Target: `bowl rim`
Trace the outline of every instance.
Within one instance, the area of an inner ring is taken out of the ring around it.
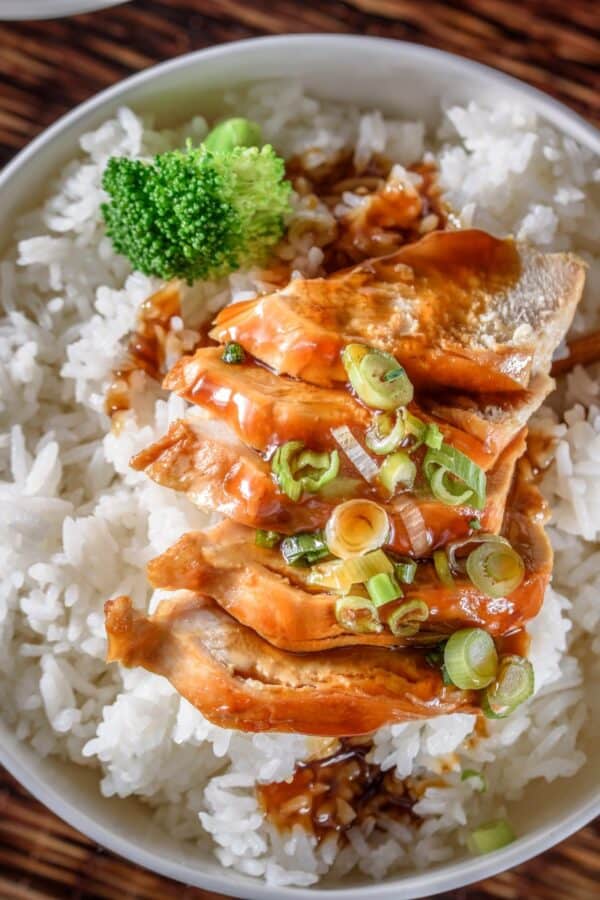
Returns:
[[[600,814],[600,788],[558,823],[538,827],[509,846],[486,856],[457,860],[430,871],[402,876],[388,882],[369,885],[330,887],[279,887],[223,867],[219,876],[188,867],[185,863],[162,859],[127,839],[121,839],[69,801],[65,801],[53,786],[22,762],[0,741],[0,762],[38,799],[65,821],[111,851],[148,869],[178,881],[241,898],[307,900],[363,900],[365,895],[382,900],[425,897],[469,884],[520,864],[568,837]],[[408,58],[442,63],[458,73],[483,77],[490,83],[507,87],[519,93],[544,118],[560,131],[576,139],[595,152],[600,153],[600,130],[557,100],[531,86],[493,68],[449,52],[409,42],[370,36],[326,34],[302,34],[252,38],[194,51],[145,69],[101,91],[62,116],[27,145],[0,171],[0,192],[14,174],[63,132],[131,89],[161,78],[165,73],[194,66],[197,60],[234,54],[241,49],[261,53],[266,48],[313,46],[318,43],[334,49],[383,44]],[[244,878],[243,885],[235,880]]]
[[[39,20],[48,20],[78,15],[84,13],[90,13],[128,2],[130,0],[3,0],[3,5],[0,11],[0,21]]]

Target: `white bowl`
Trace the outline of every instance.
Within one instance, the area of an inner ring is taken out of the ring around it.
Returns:
[[[182,57],[145,71],[100,94],[60,120],[17,156],[0,177],[0,248],[11,239],[11,223],[20,211],[33,205],[59,167],[76,153],[79,135],[97,126],[125,102],[137,111],[155,111],[162,126],[183,120],[197,110],[210,114],[218,110],[218,97],[224,88],[265,78],[300,77],[311,91],[323,97],[380,107],[387,112],[425,118],[435,123],[441,100],[461,102],[509,100],[530,106],[557,128],[600,153],[600,134],[567,108],[531,88],[479,64],[421,46],[373,38],[308,35],[267,38],[231,44]],[[211,852],[183,846],[155,828],[142,804],[132,800],[105,799],[100,795],[96,773],[52,759],[40,759],[30,747],[18,742],[0,722],[0,761],[43,803],[91,838],[124,857],[177,880],[237,897],[356,900],[418,898],[462,886],[523,862],[570,835],[600,813],[600,798],[592,734],[585,735],[589,762],[573,778],[532,785],[521,804],[511,814],[520,837],[508,847],[490,855],[439,865],[423,873],[394,876],[375,884],[358,878],[322,888],[276,888],[222,868]]]
[[[0,20],[48,19],[69,16],[81,13],[93,11],[127,2],[127,0],[0,0]]]

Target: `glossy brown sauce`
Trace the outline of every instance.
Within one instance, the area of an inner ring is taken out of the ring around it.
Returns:
[[[531,478],[536,482],[540,482],[548,468],[552,465],[556,448],[558,441],[556,437],[545,430],[539,429],[530,429],[527,438],[527,447],[524,462],[529,463]]]
[[[291,780],[258,786],[257,793],[261,807],[271,822],[282,832],[289,831],[297,824],[321,841],[332,835],[342,835],[350,828],[372,818],[377,822],[377,816],[416,817],[412,810],[418,798],[415,788],[407,781],[400,781],[390,772],[383,772],[379,765],[367,761],[366,757],[372,746],[370,739],[342,739],[338,752],[328,757],[298,764]]]
[[[528,657],[531,644],[531,638],[526,629],[527,628],[520,628],[511,634],[505,635],[497,640],[497,648],[500,655],[506,655],[511,654],[524,657]]]
[[[131,409],[133,393],[141,375],[160,382],[168,367],[169,362],[205,343],[211,343],[207,335],[207,329],[174,331],[171,320],[181,316],[181,304],[180,285],[178,281],[171,281],[146,299],[139,307],[135,330],[130,334],[123,360],[113,371],[112,379],[105,396],[105,412],[113,419],[118,413]]]
[[[323,248],[325,255],[323,266],[326,272],[330,273],[369,258],[387,255],[406,243],[416,241],[429,231],[446,228],[449,211],[442,198],[442,193],[437,178],[437,167],[431,162],[419,162],[408,167],[408,171],[420,175],[421,181],[415,188],[389,179],[392,163],[382,155],[375,155],[364,170],[357,169],[351,152],[344,152],[316,167],[310,167],[310,151],[300,157],[296,157],[288,163],[287,173],[296,191],[305,198],[313,197],[323,202],[337,218],[337,231]],[[346,192],[365,198],[365,203],[341,215],[336,210]]]
[[[123,363],[114,370],[112,382],[107,391],[105,399],[105,410],[109,417],[120,411],[129,409],[131,405],[132,380],[135,372],[143,372],[151,378],[157,380],[161,374],[166,354],[166,349],[171,319],[180,314],[180,296],[178,282],[172,282],[153,294],[140,306],[135,331],[130,335]]]

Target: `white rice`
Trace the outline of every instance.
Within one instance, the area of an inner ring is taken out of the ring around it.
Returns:
[[[585,761],[577,740],[587,712],[581,667],[600,646],[598,638],[600,571],[600,429],[599,372],[574,371],[546,416],[559,438],[556,464],[544,483],[555,512],[551,536],[557,551],[555,579],[542,611],[531,627],[538,694],[509,719],[489,724],[489,736],[469,742],[475,717],[459,714],[379,730],[372,758],[400,776],[442,774],[444,786],[429,787],[415,809],[423,821],[417,830],[393,820],[349,831],[349,842],[339,853],[330,841],[317,848],[301,829],[281,836],[265,821],[255,799],[254,784],[288,778],[296,761],[316,749],[315,740],[293,735],[247,735],[213,727],[160,677],[106,665],[102,605],[108,597],[127,592],[139,607],[155,606],[158,596],[149,599],[143,565],[187,530],[205,526],[211,519],[182,498],[128,469],[128,459],[186,411],[180,399],[146,401],[137,424],[131,415],[119,436],[111,435],[101,409],[106,382],[140,303],[157,285],[114,254],[99,222],[100,176],[111,154],[145,156],[204,136],[207,126],[201,116],[176,131],[160,132],[124,108],[115,119],[81,139],[81,155],[59,177],[43,207],[22,217],[16,228],[16,243],[0,264],[0,299],[6,316],[0,323],[0,613],[0,685],[4,715],[19,736],[42,754],[55,754],[98,770],[104,795],[140,796],[154,808],[156,819],[176,837],[201,843],[210,835],[221,863],[278,884],[311,885],[329,871],[337,877],[355,867],[377,879],[393,869],[423,867],[462,852],[471,827],[507,812],[531,780],[571,776]],[[402,167],[435,148],[446,193],[465,225],[475,224],[499,234],[513,234],[549,248],[575,248],[590,264],[588,292],[575,327],[598,327],[600,307],[593,302],[600,266],[591,254],[600,234],[600,217],[590,198],[596,173],[590,153],[515,106],[453,108],[444,114],[439,136],[425,134],[422,123],[386,120],[377,110],[364,113],[307,98],[297,84],[254,86],[246,95],[225,97],[224,114],[234,110],[262,122],[265,135],[286,156],[309,149],[316,165],[341,148],[354,147],[358,165],[366,164],[372,152],[384,152]],[[299,274],[317,275],[331,218],[324,206],[311,211],[298,199],[287,242],[281,252]],[[261,287],[256,273],[245,272],[202,288],[207,315],[231,299],[247,297]],[[460,779],[464,767],[483,772],[487,788],[479,778]]]

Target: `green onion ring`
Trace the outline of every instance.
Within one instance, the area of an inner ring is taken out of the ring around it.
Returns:
[[[338,624],[346,631],[359,634],[378,633],[382,631],[383,627],[380,621],[377,609],[370,599],[364,597],[348,595],[337,599],[335,606],[335,613]]]
[[[485,690],[482,702],[482,708],[487,718],[504,718],[510,714],[533,694],[535,686],[534,670],[530,661],[518,655],[501,656],[495,682]]]
[[[501,819],[484,824],[470,833],[467,843],[468,847],[471,852],[480,855],[497,850],[505,846],[514,841],[516,836],[509,822],[505,819]]]
[[[384,410],[393,410],[405,406],[412,400],[414,392],[413,387],[405,371],[393,356],[380,350],[355,343],[346,346],[342,353],[342,361],[352,387],[359,398],[369,407]]]
[[[446,587],[453,587],[455,583],[450,568],[446,552],[442,549],[434,551],[433,557],[434,567],[437,575],[442,584]]]
[[[522,583],[525,573],[525,566],[521,557],[510,545],[487,541],[481,544],[469,554],[466,563],[466,571],[473,584],[487,596],[493,599],[497,599],[510,595]]]
[[[403,592],[393,574],[379,573],[369,579],[366,583],[366,587],[369,595],[374,605],[378,608],[387,604],[403,596]]]
[[[387,625],[394,636],[399,637],[411,637],[418,633],[420,623],[425,622],[429,615],[429,609],[425,601],[419,598],[413,598],[404,602],[391,613],[387,619]]]
[[[324,452],[320,453],[304,449],[303,441],[289,441],[277,448],[271,462],[271,468],[280,489],[294,502],[299,502],[304,491],[316,493],[336,478],[340,467],[339,453],[336,449],[330,453]]]
[[[400,444],[404,438],[406,433],[403,416],[397,414],[394,421],[390,413],[377,413],[365,435],[365,441],[366,445],[370,450],[378,455],[386,455],[393,452]]]
[[[486,492],[486,476],[482,469],[467,456],[455,448],[444,443],[439,449],[429,448],[423,462],[424,473],[433,490],[435,485],[436,489],[449,490],[447,481],[443,481],[445,476],[437,476],[436,480],[432,483],[435,473],[440,469],[444,469],[466,487],[471,493],[468,499],[469,505],[480,510],[485,506]],[[458,492],[450,491],[452,497],[456,498]],[[455,498],[450,505],[458,505]],[[450,502],[446,499],[441,502]]]
[[[417,467],[406,451],[399,450],[386,457],[379,470],[378,479],[381,484],[390,496],[394,494],[399,486],[401,485],[409,489],[413,487],[417,471]]]
[[[467,628],[453,633],[448,640],[444,649],[444,664],[453,683],[458,687],[464,690],[478,690],[486,687],[494,681],[498,666],[498,658],[496,648],[492,637],[484,629],[474,628]]]

